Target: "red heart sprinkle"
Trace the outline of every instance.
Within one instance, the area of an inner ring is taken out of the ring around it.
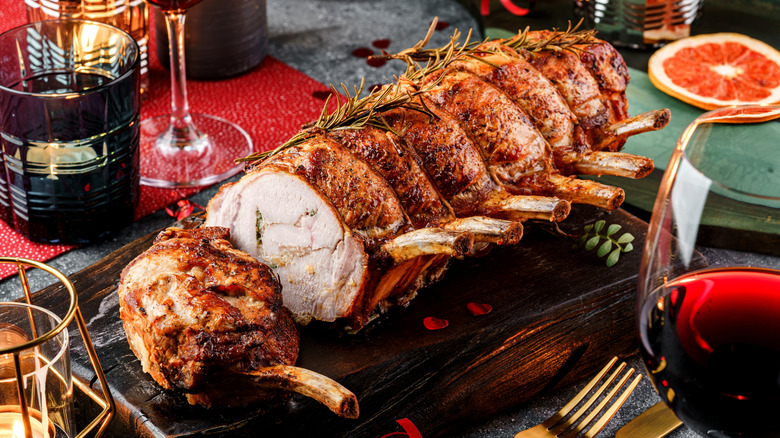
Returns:
[[[352,51],[352,55],[356,57],[364,58],[368,58],[370,56],[374,54],[374,52],[372,49],[365,47],[360,47]]]
[[[466,306],[469,312],[476,316],[484,315],[492,311],[492,307],[490,304],[469,302]]]
[[[388,62],[384,59],[368,59],[366,62],[369,66],[377,68],[383,66]]]
[[[327,98],[331,96],[332,92],[328,90],[317,90],[312,93],[313,97],[317,99],[323,100],[327,100]]]
[[[440,31],[438,30],[442,30],[448,27],[449,25],[450,24],[446,21],[438,21],[435,30]]]
[[[390,43],[390,39],[378,39],[374,41],[373,40],[372,45],[375,47],[379,49],[385,49],[389,47]]]
[[[423,322],[425,326],[428,330],[437,330],[442,329],[448,326],[450,324],[447,320],[434,317],[426,317]]]

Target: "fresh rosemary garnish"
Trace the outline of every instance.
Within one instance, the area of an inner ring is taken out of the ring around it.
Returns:
[[[418,84],[424,78],[434,72],[445,68],[457,58],[461,56],[472,56],[480,42],[469,42],[471,37],[471,31],[466,37],[464,44],[459,44],[460,33],[456,29],[448,44],[438,49],[425,49],[421,48],[427,43],[428,36],[423,40],[419,42],[411,49],[392,56],[405,61],[408,67],[404,75],[404,77]],[[418,64],[415,53],[425,53],[425,55],[419,57],[419,60],[428,62],[424,67]],[[408,56],[403,52],[407,52],[410,56]],[[430,87],[435,84],[429,84]]]
[[[554,27],[547,37],[539,39],[529,38],[530,27],[527,27],[515,36],[501,43],[516,50],[523,50],[531,52],[535,52],[543,50],[567,50],[577,52],[583,50],[576,46],[587,44],[598,44],[603,42],[595,38],[596,30],[576,30],[580,27],[582,20],[573,26],[570,21],[566,31],[559,31]]]
[[[412,68],[416,62],[436,63],[440,68],[445,66],[454,58],[453,54],[471,57],[487,63],[478,54],[496,53],[501,51],[501,46],[508,47],[520,51],[536,52],[543,50],[562,50],[577,51],[581,49],[577,45],[601,43],[595,36],[596,30],[577,30],[581,24],[582,20],[572,27],[571,23],[564,32],[554,28],[549,35],[543,38],[530,38],[530,27],[526,27],[515,36],[503,41],[498,47],[484,46],[487,41],[469,41],[471,36],[470,31],[465,43],[457,43],[460,33],[456,30],[450,42],[446,45],[438,48],[426,49],[425,46],[429,41],[436,23],[435,19],[425,38],[409,49],[404,50],[395,54],[390,54],[383,51],[381,55],[375,55],[370,58],[383,59],[399,59],[404,61]]]
[[[241,162],[257,163],[290,147],[300,144],[307,139],[320,133],[343,129],[358,129],[368,126],[373,126],[386,130],[393,131],[380,116],[382,112],[401,107],[419,111],[434,117],[433,113],[419,100],[412,99],[414,96],[436,85],[438,81],[427,83],[425,89],[414,92],[402,91],[400,81],[377,90],[362,98],[360,96],[363,90],[364,81],[351,94],[345,85],[341,84],[346,100],[342,105],[339,92],[331,85],[333,92],[326,101],[317,121],[303,126],[301,130],[288,140],[271,151],[257,153],[235,160]],[[447,45],[434,49],[425,49],[432,36],[437,22],[435,18],[424,39],[413,47],[395,54],[384,53],[376,58],[385,59],[402,59],[409,65],[403,77],[413,82],[418,88],[422,79],[434,72],[445,68],[456,59],[463,56],[488,62],[477,55],[498,52],[501,48],[483,47],[487,41],[471,41],[471,31],[463,43],[458,43],[461,33],[456,30]],[[594,39],[594,31],[577,31],[579,24],[559,33],[555,28],[549,37],[537,40],[528,37],[529,27],[516,36],[505,41],[504,45],[517,49],[532,51],[547,50],[576,50],[576,45],[599,42]],[[331,113],[327,112],[332,95],[336,95],[336,109]],[[424,66],[420,65],[421,60],[425,62]]]
[[[634,249],[632,243],[634,236],[629,233],[622,234],[618,239],[613,236],[621,229],[621,225],[617,224],[613,224],[608,226],[604,234],[600,234],[606,225],[606,220],[600,220],[592,224],[588,225],[584,227],[584,233],[575,244],[574,248],[584,247],[585,251],[590,251],[598,246],[597,255],[599,257],[607,256],[606,261],[606,267],[613,267],[618,261],[621,253],[629,252]],[[604,242],[600,244],[603,238]]]
[[[408,68],[404,76],[412,80],[416,81],[433,71],[441,69],[447,66],[458,56],[474,52],[482,44],[487,41],[471,41],[471,29],[462,44],[458,42],[462,33],[456,29],[448,44],[439,48],[431,49],[424,48],[429,43],[439,18],[435,17],[431,24],[425,37],[411,48],[403,50],[395,54],[390,54],[383,50],[381,55],[371,55],[370,59],[400,59],[407,63]],[[426,62],[425,68],[419,65],[419,61]]]
[[[344,129],[358,129],[368,126],[374,126],[386,130],[393,131],[378,114],[399,107],[404,107],[430,114],[430,110],[411,99],[419,92],[403,91],[397,83],[382,88],[371,93],[364,97],[360,97],[364,87],[364,81],[361,81],[360,86],[355,88],[352,96],[344,84],[341,85],[347,100],[342,104],[340,96],[335,87],[331,86],[333,90],[332,96],[336,95],[336,109],[331,113],[327,113],[330,97],[326,100],[325,104],[317,121],[303,126],[301,130],[287,141],[271,151],[255,153],[236,161],[258,162],[283,150],[301,143],[308,138],[322,132],[327,132]]]

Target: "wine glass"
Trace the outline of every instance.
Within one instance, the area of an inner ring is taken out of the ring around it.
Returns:
[[[744,436],[759,437],[780,436],[780,424],[776,417],[780,410],[780,225],[780,124],[771,120],[780,117],[780,106],[746,106],[724,108],[703,114],[687,127],[680,138],[661,183],[652,214],[640,269],[637,300],[637,317],[641,353],[649,375],[662,399],[689,428],[705,436],[728,437]]]
[[[141,124],[140,158],[141,162],[141,183],[146,185],[171,188],[208,185],[222,180],[239,172],[243,166],[234,160],[252,153],[252,141],[243,129],[231,122],[215,116],[190,113],[186,87],[184,47],[184,26],[186,9],[202,0],[145,0],[161,8],[165,18],[168,36],[171,82],[171,113],[143,120]]]

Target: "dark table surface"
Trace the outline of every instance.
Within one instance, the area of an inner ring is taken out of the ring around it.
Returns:
[[[539,0],[534,10],[526,17],[517,17],[507,13],[498,0],[491,1],[491,16],[479,17],[477,0],[423,0],[399,0],[387,1],[365,0],[267,0],[269,31],[269,53],[326,85],[343,83],[351,88],[365,78],[367,84],[386,83],[404,70],[401,63],[390,63],[380,68],[369,67],[363,60],[351,56],[352,50],[380,38],[391,38],[394,49],[409,47],[423,37],[431,19],[436,16],[450,24],[449,30],[435,33],[432,45],[441,45],[447,41],[452,29],[478,29],[481,33],[487,26],[514,30],[530,26],[535,29],[555,27],[564,28],[574,16],[572,0]],[[780,2],[768,0],[705,0],[701,16],[692,27],[693,34],[728,31],[743,33],[762,40],[775,47],[780,47],[780,33],[776,30],[780,19]],[[540,422],[557,410],[578,390],[579,384],[544,394],[484,424],[476,424],[458,436],[477,438],[482,437],[511,437],[517,432]],[[171,224],[174,220],[163,211],[158,211],[129,226],[104,242],[78,248],[47,262],[67,275],[83,269],[127,243]],[[600,436],[613,436],[616,430],[660,399],[646,377]],[[645,71],[651,50],[620,49],[629,66]],[[0,299],[13,299],[19,297],[18,279],[12,278],[0,282]],[[204,206],[218,189],[218,184],[192,196],[194,202]],[[34,274],[30,280],[34,291],[44,287],[51,280]],[[693,437],[693,433],[683,427],[672,433],[673,437]],[[628,210],[646,220],[650,218],[649,213],[627,205]],[[627,359],[640,372],[645,373],[638,356]],[[712,256],[719,257],[729,255],[716,251]]]

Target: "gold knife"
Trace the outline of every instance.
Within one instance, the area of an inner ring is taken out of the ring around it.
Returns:
[[[639,415],[617,431],[615,438],[660,438],[665,436],[681,425],[682,423],[668,407],[662,402],[658,402]]]

